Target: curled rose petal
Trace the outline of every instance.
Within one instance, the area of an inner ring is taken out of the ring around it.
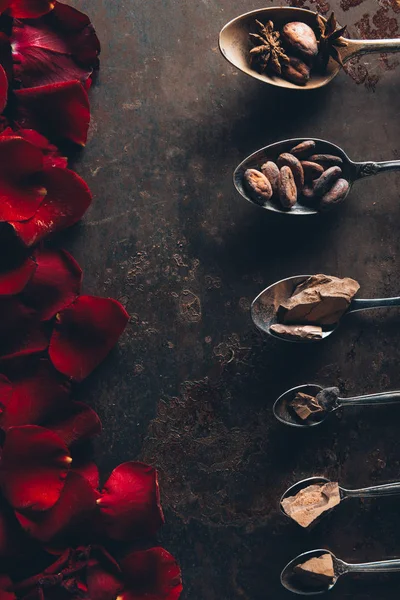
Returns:
[[[58,413],[63,406],[70,404],[69,399],[70,392],[68,384],[62,380],[59,374],[48,360],[43,359],[34,362],[30,361],[21,368],[17,369],[12,381],[5,379],[0,380],[0,398],[5,397],[11,387],[9,398],[2,402],[4,407],[0,417],[0,427],[6,431],[11,427],[30,424],[43,425],[54,413]]]
[[[36,176],[43,168],[43,158],[40,150],[20,137],[0,136],[0,221],[16,221],[28,219],[34,215],[43,199],[45,192],[42,185],[37,182]]]
[[[4,363],[43,352],[48,348],[50,335],[43,325],[32,321],[24,327],[14,332],[8,337],[3,338],[3,343],[0,342],[0,360]]]
[[[65,4],[57,2],[54,10],[44,18],[28,21],[14,21],[11,39],[15,78],[21,82],[24,87],[32,87],[68,81],[78,80],[83,83],[87,80],[98,65],[98,55],[100,51],[100,44],[88,17],[79,11]]]
[[[2,113],[5,108],[7,103],[8,91],[8,81],[6,73],[3,67],[0,64],[0,113]]]
[[[15,594],[12,590],[13,586],[11,579],[5,574],[0,574],[0,600],[17,600],[17,598]]]
[[[34,19],[46,14],[53,10],[55,5],[55,0],[9,0],[9,11],[12,17],[20,19]]]
[[[57,502],[63,489],[71,461],[70,455],[67,447],[61,439],[54,433],[42,427],[31,425],[10,428],[6,435],[0,465],[0,481],[4,496],[14,509],[21,511],[32,509],[38,511],[46,511]]]
[[[69,253],[63,250],[57,250],[39,249],[34,252],[33,256],[37,265],[36,271],[22,294],[22,299],[25,304],[35,309],[38,317],[42,320],[49,320],[58,312],[71,304],[79,296],[82,279],[82,269]],[[0,294],[1,292],[1,273],[0,275]]]
[[[70,402],[65,405],[50,419],[45,422],[45,426],[56,433],[63,441],[69,447],[76,443],[85,441],[96,435],[100,434],[101,430],[101,422],[96,412],[87,405],[81,402]]]
[[[86,143],[90,117],[89,101],[86,91],[79,81],[56,83],[33,88],[23,89],[15,91],[15,95],[17,103],[15,120],[21,128],[32,129],[36,130],[54,142],[70,141],[83,147]]]
[[[159,547],[155,547],[148,550],[132,552],[122,561],[121,566],[124,584],[124,590],[119,596],[119,600],[178,600],[182,592],[182,588],[181,572],[179,566],[173,556],[164,549]]]
[[[131,461],[120,465],[112,472],[103,489],[97,503],[100,509],[104,528],[108,536],[113,539],[130,541],[138,535],[153,535],[163,523],[164,519],[160,502],[158,479],[157,472],[154,468],[139,462]]]
[[[115,344],[126,327],[129,317],[122,305],[113,299],[90,296],[80,296],[74,304],[57,315],[57,322],[51,338],[49,353],[50,358],[56,368],[62,373],[77,381],[81,381],[90,374],[107,355]]]
[[[12,266],[11,268],[2,270],[0,272],[0,296],[16,295],[24,289],[32,278],[37,268],[36,262],[32,258],[28,257],[16,266]]]
[[[79,458],[76,460],[74,460],[74,465],[72,470],[80,475],[87,480],[94,489],[98,491],[99,485],[99,471],[97,465],[93,462],[79,462]]]
[[[56,543],[65,538],[69,540],[83,537],[91,527],[92,520],[96,513],[96,499],[98,494],[92,487],[88,481],[77,473],[71,471],[66,478],[64,488],[58,500],[51,509],[44,512],[24,514],[17,512],[16,515],[22,527],[33,537],[43,543]]]
[[[20,129],[16,132],[9,128],[0,135],[4,136],[13,137],[17,135],[41,150],[43,157],[43,164],[44,168],[51,167],[67,168],[67,158],[61,154],[61,153],[55,145],[51,144],[47,138],[35,131],[30,129]]]
[[[42,186],[46,189],[47,194],[34,215],[28,220],[20,222],[9,222],[17,235],[27,247],[34,245],[49,235],[60,231],[71,226],[81,219],[91,202],[92,198],[90,191],[83,179],[70,170],[53,167],[43,170],[40,179]]]
[[[95,548],[96,551],[91,553],[87,569],[86,578],[90,600],[105,600],[116,599],[122,589],[121,574],[121,570],[116,562],[102,547]]]

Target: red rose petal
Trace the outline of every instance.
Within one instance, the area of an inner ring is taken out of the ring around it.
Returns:
[[[11,381],[0,381],[0,398],[7,394],[8,386],[11,386],[11,393],[9,399],[2,402],[4,409],[0,417],[0,427],[6,430],[10,427],[31,424],[43,425],[48,420],[50,415],[58,412],[67,403],[70,393],[69,386],[61,378],[49,361],[45,359],[25,364],[23,368],[19,368],[16,375]]]
[[[53,10],[55,4],[55,0],[12,0],[9,3],[9,11],[12,17],[20,19],[31,19],[40,17],[44,15]]]
[[[0,296],[15,295],[21,292],[26,286],[36,270],[37,266],[35,261],[28,257],[21,263],[17,266],[7,270],[0,271]]]
[[[43,158],[40,150],[20,137],[0,136],[0,221],[16,221],[28,219],[34,215],[43,199],[44,190],[37,182],[35,176],[43,169]]]
[[[182,592],[182,588],[181,572],[179,566],[173,556],[161,547],[156,547],[148,550],[132,552],[122,561],[121,566],[124,584],[124,590],[119,597],[120,600],[178,600]]]
[[[55,543],[62,538],[78,536],[88,529],[96,513],[96,499],[98,495],[87,480],[71,470],[66,479],[64,488],[58,501],[51,509],[44,512],[25,515],[17,512],[16,515],[22,527],[33,537],[43,543]]]
[[[125,329],[129,317],[122,305],[113,299],[90,296],[80,296],[74,304],[58,314],[58,321],[52,334],[49,351],[50,358],[56,368],[62,373],[77,381],[81,381],[90,374],[107,355]]]
[[[41,150],[43,155],[43,168],[52,167],[67,168],[67,158],[61,154],[57,147],[50,143],[48,139],[34,130],[28,129],[19,129],[17,135],[29,142]],[[1,135],[10,135],[15,136],[16,134],[13,130],[9,129]]]
[[[10,222],[16,233],[23,243],[28,247],[37,243],[49,235],[60,231],[71,226],[81,219],[92,201],[91,192],[85,182],[71,170],[53,167],[44,170],[41,176],[41,182],[47,191],[47,195],[33,217],[23,222]]]
[[[35,251],[34,256],[37,266],[36,272],[23,292],[22,298],[25,303],[36,310],[38,317],[42,320],[47,320],[51,318],[58,312],[71,304],[79,296],[82,279],[82,270],[78,264],[69,253],[63,250],[53,250],[41,249]],[[0,294],[1,292],[1,274],[0,276]]]
[[[0,466],[1,486],[5,497],[15,510],[33,509],[37,511],[46,511],[57,502],[63,489],[71,460],[68,449],[61,439],[54,433],[42,427],[32,425],[10,428],[5,439]]]
[[[49,333],[47,332],[42,324],[31,323],[30,325],[25,328],[15,332],[13,335],[3,339],[3,343],[0,343],[0,362],[11,361],[31,355],[40,353],[47,349],[49,344]]]
[[[6,73],[3,67],[0,64],[0,113],[1,111],[2,113],[6,106],[8,97],[8,81]]]
[[[97,465],[93,462],[84,462],[79,464],[79,458],[78,461],[74,460],[74,465],[72,470],[80,475],[86,479],[95,490],[98,490],[99,486],[99,471]]]
[[[98,503],[107,535],[113,539],[130,541],[138,535],[153,535],[164,522],[163,512],[160,503],[158,479],[157,472],[154,468],[139,462],[132,461],[120,465],[112,472],[101,493]]]
[[[88,597],[92,600],[112,600],[117,599],[119,593],[122,589],[121,576],[121,571],[115,560],[103,549],[100,546],[91,556],[87,567],[86,578],[88,589]]]
[[[70,402],[59,410],[55,416],[45,422],[45,426],[56,433],[64,442],[68,447],[79,442],[85,441],[96,435],[101,434],[101,422],[96,412],[87,405],[81,402]]]
[[[88,17],[77,10],[65,4],[57,3],[55,9],[46,18],[28,22],[14,21],[14,25],[11,38],[14,64],[14,74],[17,79],[22,82],[23,87],[32,87],[68,81],[78,80],[84,83],[98,65],[98,55],[100,51],[100,44]]]
[[[38,131],[49,139],[57,142],[67,140],[82,146],[86,143],[90,117],[89,101],[86,91],[79,81],[66,82],[19,90],[14,92],[18,103],[17,109],[16,120],[22,128],[33,129]]]
[[[5,407],[9,402],[11,398],[13,391],[13,386],[10,380],[4,375],[0,373],[0,423],[3,418]]]
[[[10,4],[11,0],[0,0],[0,13],[2,13],[6,10],[7,10]]]
[[[8,576],[9,575],[1,574],[0,577],[0,600],[17,600],[17,598],[13,591],[9,591],[13,589],[13,584],[11,580]]]

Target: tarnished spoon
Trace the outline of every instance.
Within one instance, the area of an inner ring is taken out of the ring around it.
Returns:
[[[302,595],[315,595],[327,592],[333,588],[340,576],[353,573],[392,573],[400,571],[400,559],[396,559],[379,561],[366,563],[350,564],[336,557],[331,551],[324,549],[317,549],[300,554],[287,564],[283,570],[280,579],[283,586],[291,592]],[[308,589],[302,586],[301,580],[295,574],[294,569],[297,565],[301,564],[313,558],[318,558],[324,554],[330,554],[332,557],[335,575],[331,584],[327,585],[322,585],[321,588],[312,588]]]
[[[261,165],[268,161],[276,161],[279,155],[291,149],[305,140],[311,140],[315,142],[316,146],[312,154],[328,154],[340,157],[343,162],[341,166],[342,172],[341,176],[350,183],[346,198],[352,186],[357,180],[388,171],[400,171],[400,160],[380,162],[353,162],[346,154],[342,148],[328,141],[315,138],[295,138],[277,142],[256,151],[243,160],[236,168],[233,175],[234,184],[237,190],[246,200],[259,207],[278,213],[289,215],[314,215],[320,213],[317,209],[297,202],[290,210],[286,210],[281,207],[278,200],[271,199],[262,205],[255,201],[244,185],[244,174],[247,169],[260,169]]]
[[[325,389],[316,384],[305,384],[293,388],[283,393],[275,402],[273,406],[273,412],[275,417],[281,422],[292,427],[307,428],[318,425],[324,422],[330,414],[341,408],[351,406],[375,406],[379,405],[400,403],[400,391],[378,393],[346,398],[337,397],[336,402],[329,406],[322,412],[313,414],[312,419],[308,419],[303,422],[296,419],[289,406],[298,392],[301,392],[315,397],[320,392]]]
[[[287,342],[295,343],[313,343],[321,341],[325,339],[335,331],[339,325],[340,321],[333,325],[323,326],[322,338],[318,339],[291,339],[282,337],[271,330],[271,325],[278,323],[276,312],[280,304],[291,296],[296,287],[312,275],[301,275],[287,278],[277,282],[262,291],[253,301],[251,307],[251,316],[254,323],[258,329],[274,337]],[[393,298],[373,299],[353,299],[349,307],[343,316],[358,311],[376,308],[384,308],[400,306],[400,297]]]
[[[219,45],[222,55],[234,66],[248,75],[263,82],[280,87],[291,89],[306,90],[319,88],[327,84],[336,76],[340,69],[340,65],[331,58],[324,73],[312,72],[310,79],[303,87],[290,82],[278,76],[258,72],[251,67],[250,56],[249,32],[254,32],[255,21],[258,20],[264,23],[271,19],[278,30],[285,24],[292,21],[301,21],[307,24],[315,30],[318,30],[317,14],[309,10],[291,7],[271,7],[248,12],[237,17],[226,24],[221,31],[219,37]],[[341,39],[347,42],[347,46],[337,48],[343,63],[357,55],[376,52],[383,53],[400,51],[400,39],[364,40],[349,39],[342,37]]]
[[[400,481],[392,483],[356,489],[347,489],[340,486],[339,487],[340,498],[341,502],[349,498],[373,498],[393,496],[400,494]],[[282,501],[287,498],[294,496],[303,489],[312,485],[318,484],[323,485],[330,483],[330,480],[324,477],[310,477],[296,483],[287,489],[280,499],[280,510],[286,517],[292,520],[290,516],[286,514],[282,506]],[[331,511],[327,511],[321,514],[317,520],[319,521],[323,515],[327,514]]]

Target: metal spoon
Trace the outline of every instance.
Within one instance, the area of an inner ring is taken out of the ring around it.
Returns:
[[[292,427],[307,428],[321,424],[330,414],[343,407],[354,406],[366,406],[390,404],[400,403],[400,391],[387,392],[344,398],[338,397],[335,403],[328,407],[322,412],[314,414],[312,420],[308,420],[301,422],[296,419],[290,408],[291,403],[298,391],[315,397],[320,392],[325,389],[316,384],[305,384],[293,388],[283,393],[275,402],[273,406],[273,412],[275,417],[281,422]]]
[[[271,19],[278,30],[285,24],[292,21],[302,21],[317,31],[317,13],[304,9],[289,7],[271,7],[248,12],[237,17],[226,24],[221,31],[219,37],[219,45],[222,55],[234,66],[251,77],[276,86],[290,89],[307,90],[319,88],[327,84],[336,76],[340,69],[340,65],[332,59],[330,59],[325,73],[312,73],[309,81],[302,87],[277,76],[259,73],[251,67],[250,54],[249,33],[254,31],[254,25],[256,19],[264,23]],[[374,52],[384,53],[400,51],[400,39],[364,40],[349,39],[342,37],[341,39],[347,42],[347,46],[338,48],[343,64],[356,55]]]
[[[333,333],[341,322],[325,327],[324,325],[321,339],[291,339],[285,338],[275,333],[270,329],[271,325],[278,323],[277,319],[276,312],[281,302],[289,298],[297,286],[311,276],[309,275],[301,275],[287,278],[273,284],[261,292],[253,301],[251,307],[251,316],[254,323],[260,330],[278,339],[293,343],[312,343],[321,341]],[[383,308],[400,306],[400,297],[393,298],[373,299],[354,299],[345,313],[345,315],[358,311],[375,308]]]
[[[400,494],[400,482],[392,483],[351,490],[339,486],[340,498],[341,502],[349,498],[373,498],[393,496]],[[311,477],[300,481],[288,488],[282,496],[280,500],[280,510],[287,518],[291,517],[284,512],[282,505],[282,501],[288,497],[294,496],[303,489],[309,486],[317,484],[323,485],[331,482],[330,480],[324,477]],[[326,511],[316,520],[319,520],[322,516],[331,511]]]
[[[283,586],[291,592],[302,595],[315,595],[327,592],[333,588],[340,576],[350,573],[392,573],[400,571],[400,559],[386,560],[366,563],[350,564],[338,558],[331,552],[325,549],[317,549],[300,554],[287,564],[283,570],[280,579]],[[332,556],[335,575],[331,584],[322,586],[318,589],[315,588],[307,589],[301,586],[301,582],[294,572],[294,567],[307,561],[314,557],[317,558],[324,554],[329,554]]]
[[[309,215],[320,214],[317,209],[305,205],[298,202],[289,210],[285,210],[280,206],[278,201],[271,200],[262,205],[256,202],[251,196],[244,185],[244,174],[247,169],[254,168],[260,170],[261,165],[269,160],[276,161],[278,157],[281,153],[288,152],[296,145],[306,140],[312,140],[316,142],[316,147],[313,153],[317,154],[328,154],[340,157],[344,163],[341,166],[342,172],[342,176],[350,183],[346,198],[349,193],[353,184],[360,179],[388,171],[396,171],[400,170],[400,161],[372,162],[373,161],[361,162],[354,162],[348,157],[342,148],[328,141],[315,138],[294,138],[277,142],[256,151],[243,160],[236,168],[233,175],[234,184],[237,190],[246,200],[259,207],[278,213],[289,215]]]

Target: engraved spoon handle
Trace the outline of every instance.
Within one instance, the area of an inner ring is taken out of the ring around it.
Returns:
[[[338,48],[341,58],[344,63],[355,56],[370,53],[376,53],[396,52],[400,51],[400,38],[391,39],[369,40],[357,40],[344,38],[340,38],[347,42],[347,46]]]
[[[371,394],[357,396],[344,398],[338,398],[338,402],[339,406],[343,407],[348,406],[366,406],[387,404],[391,404],[400,403],[400,391],[392,391],[390,392],[386,392]]]
[[[365,563],[353,564],[345,563],[346,572],[351,573],[358,573],[369,572],[373,573],[396,572],[400,571],[400,559],[394,559],[392,560],[387,560]]]
[[[340,489],[344,497],[349,498],[371,498],[393,496],[400,494],[400,482],[395,482],[393,483],[368,487],[367,488],[353,489],[349,490],[341,487]]]
[[[376,308],[382,308],[395,307],[400,306],[400,297],[392,297],[394,298],[372,299],[354,299],[351,303],[349,308],[345,314],[349,313],[364,310]]]
[[[375,162],[369,161],[352,163],[355,167],[355,173],[354,180],[374,175],[388,171],[400,171],[400,160],[395,160],[393,161]]]

